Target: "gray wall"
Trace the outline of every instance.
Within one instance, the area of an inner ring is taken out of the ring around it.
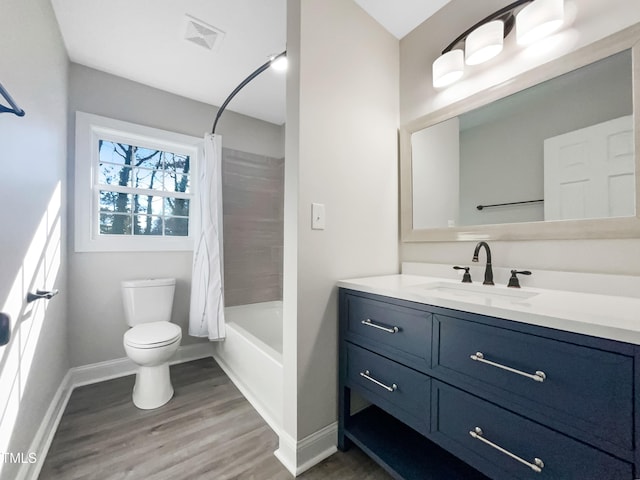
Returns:
[[[283,353],[285,394],[283,423],[286,436],[299,440],[333,423],[337,415],[337,280],[350,277],[394,273],[398,271],[398,198],[397,177],[398,79],[398,41],[353,2],[341,0],[290,0],[287,5],[288,25],[287,44],[290,67],[287,76],[287,124],[285,186],[284,344]],[[323,203],[326,208],[326,230],[311,230],[311,202]]]
[[[509,0],[453,0],[432,17],[414,30],[400,42],[400,117],[403,124],[422,117],[476,92],[487,87],[501,75],[506,80],[523,69],[532,68],[536,61],[543,62],[544,57],[523,55],[510,38],[502,54],[485,66],[477,67],[475,76],[468,76],[467,80],[442,91],[434,89],[431,83],[431,64],[453,37],[493,11],[510,3]],[[503,267],[640,275],[640,239],[615,239],[608,240],[492,242],[493,265]],[[616,0],[605,2],[598,0],[582,0],[578,2],[568,2],[571,26],[560,37],[562,41],[547,55],[557,55],[577,49],[640,21],[640,10],[635,2]],[[401,260],[454,264],[470,261],[473,247],[469,242],[435,242],[431,243],[401,243]]]
[[[284,159],[252,154],[235,150],[222,148],[222,164],[224,235],[224,273],[225,305],[230,306],[278,300],[282,300],[283,262],[283,219],[284,197]]]
[[[126,330],[120,292],[120,281],[129,278],[168,276],[175,277],[177,281],[172,320],[183,328],[183,345],[201,341],[187,335],[192,252],[94,253],[75,253],[72,244],[69,252],[70,290],[74,292],[69,305],[69,342],[71,365],[76,366],[125,357],[122,345],[122,336]],[[194,136],[201,136],[210,129],[216,111],[215,107],[178,96],[76,64],[71,64],[69,83],[69,207],[69,238],[73,238],[73,194],[75,115],[77,110]],[[247,117],[226,110],[217,128],[225,148],[273,158],[283,158],[283,127]]]
[[[67,300],[70,295],[67,287],[66,250],[66,213],[63,208],[66,191],[66,109],[68,61],[49,0],[3,0],[0,18],[0,57],[2,61],[0,80],[27,115],[21,118],[7,113],[0,114],[0,163],[2,167],[0,178],[0,222],[2,229],[0,246],[0,310],[11,314],[14,329],[12,342],[0,349],[0,452],[29,453],[29,447],[58,388],[69,367],[67,352]],[[23,302],[27,292],[44,286],[59,288],[60,294],[48,302],[42,300],[28,306]],[[18,465],[0,462],[0,479],[15,479]],[[43,452],[35,452],[41,460]]]

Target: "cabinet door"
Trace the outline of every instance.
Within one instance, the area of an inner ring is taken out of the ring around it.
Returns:
[[[433,381],[433,419],[432,438],[445,448],[495,480],[574,480],[633,480],[633,466],[594,448],[460,390],[437,381]]]
[[[441,378],[455,383],[464,382],[494,395],[491,399],[499,401],[509,408],[515,403],[519,412],[572,434],[566,427],[581,431],[581,437],[590,443],[600,438],[618,450],[622,447],[628,451],[633,450],[633,358],[628,356],[456,318],[436,315],[436,328],[439,343],[434,360],[434,370],[441,374]],[[536,376],[537,371],[544,372],[544,379]]]

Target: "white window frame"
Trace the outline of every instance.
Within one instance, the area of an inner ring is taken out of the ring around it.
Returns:
[[[196,181],[199,167],[203,154],[204,139],[122,121],[78,111],[76,117],[75,162],[75,194],[74,205],[75,227],[74,244],[76,252],[155,251],[183,251],[192,250],[197,229],[196,220],[200,217],[197,213],[198,206]],[[99,158],[98,143],[100,139],[180,154],[189,155],[191,159],[190,185],[189,236],[106,235],[99,232]]]

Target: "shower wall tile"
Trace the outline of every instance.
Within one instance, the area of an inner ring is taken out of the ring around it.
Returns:
[[[284,159],[280,159],[222,148],[222,157],[224,256],[225,305],[229,306],[277,300],[282,300],[284,180]]]

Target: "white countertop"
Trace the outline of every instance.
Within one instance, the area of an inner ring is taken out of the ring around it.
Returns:
[[[640,345],[640,298],[542,289],[526,287],[518,290],[500,285],[492,286],[483,286],[480,282],[473,283],[471,288],[481,292],[487,289],[488,295],[484,298],[482,293],[460,294],[445,287],[452,286],[456,288],[461,281],[443,278],[417,275],[400,274],[344,280],[337,282],[339,287],[436,306],[501,318],[519,322],[604,338]],[[509,297],[517,292],[534,295],[530,298]],[[429,288],[438,286],[446,288]]]

